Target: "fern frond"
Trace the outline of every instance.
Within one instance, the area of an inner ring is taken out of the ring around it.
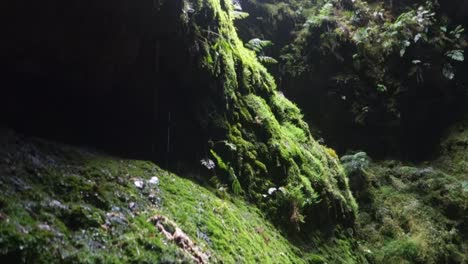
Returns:
[[[248,17],[249,15],[249,13],[245,12],[237,11],[233,11],[233,18],[236,19],[244,19]]]
[[[242,188],[239,181],[236,176],[232,182],[232,187],[231,185],[234,194],[239,195],[242,193]]]
[[[465,61],[464,60],[464,51],[462,50],[450,50],[452,51],[448,51],[445,55],[453,60],[461,62]]]
[[[277,64],[278,62],[277,60],[271,57],[267,56],[258,56],[258,60],[262,63],[267,64]]]
[[[250,49],[258,53],[259,52],[260,52],[266,47],[273,45],[273,44],[271,41],[267,40],[262,40],[258,38],[255,38],[248,41],[245,46]]]

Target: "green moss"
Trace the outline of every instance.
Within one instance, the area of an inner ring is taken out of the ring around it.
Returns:
[[[381,250],[377,259],[378,263],[415,263],[420,262],[420,249],[415,242],[410,239],[405,239],[403,240],[393,240],[385,245]]]
[[[225,195],[225,199],[218,198],[213,192],[191,181],[162,170],[150,162],[117,159],[76,150],[50,143],[42,143],[44,148],[29,142],[21,142],[22,146],[34,146],[34,166],[28,152],[15,151],[5,152],[0,148],[0,171],[5,172],[0,179],[0,185],[4,191],[0,195],[0,258],[16,263],[190,263],[192,259],[174,243],[165,238],[148,219],[157,214],[169,217],[202,250],[212,255],[211,262],[236,263],[303,263],[301,250],[292,245],[264,217],[260,211],[240,198]],[[154,185],[147,180],[157,176],[160,184]],[[42,163],[40,176],[35,173],[38,163]],[[64,150],[68,151],[68,158],[57,154]],[[5,162],[11,154],[17,158],[13,161]],[[57,186],[64,186],[65,190],[57,193]],[[145,183],[143,188],[138,187],[137,180]],[[11,167],[15,167],[15,173],[9,172]]]
[[[209,240],[213,250],[218,253],[218,259],[228,263],[235,262],[249,263],[261,261],[265,263],[280,263],[301,262],[297,257],[297,249],[285,247],[288,243],[282,236],[275,232],[273,227],[265,221],[258,210],[246,205],[240,200],[233,198],[229,201],[209,198],[214,195],[190,181],[177,178],[173,175],[169,175],[161,179],[161,186],[166,185],[168,189],[164,197],[163,208],[162,212],[173,217],[176,222],[182,226],[191,237],[197,237],[198,232],[203,232]],[[195,192],[199,194],[194,197]]]
[[[272,187],[283,187],[286,191],[280,204],[289,204],[289,211],[300,219],[313,219],[313,214],[318,213],[319,207],[314,206],[320,201],[333,209],[329,211],[340,212],[329,216],[334,222],[351,222],[356,213],[355,203],[347,185],[347,180],[337,160],[313,139],[299,109],[283,95],[277,91],[274,79],[258,61],[254,52],[245,48],[238,36],[232,20],[234,16],[230,1],[220,0],[197,1],[194,7],[196,11],[187,21],[186,28],[194,37],[192,41],[198,46],[204,49],[201,55],[197,57],[204,74],[213,80],[209,82],[211,86],[215,85],[219,88],[213,98],[225,98],[224,102],[212,101],[213,105],[217,105],[216,112],[217,120],[211,120],[212,124],[223,131],[213,136],[213,142],[230,142],[235,145],[235,149],[217,143],[212,150],[212,155],[217,162],[219,176],[233,186],[235,190],[243,189],[261,208],[266,210],[273,219],[296,219],[279,211],[272,210],[271,201],[265,201],[263,195]],[[310,215],[303,217],[306,211]],[[292,222],[292,226],[300,224]]]
[[[463,263],[461,256],[466,254],[466,244],[464,238],[463,231],[457,228],[457,223],[465,222],[466,209],[462,209],[465,202],[468,197],[461,189],[460,179],[442,172],[438,168],[426,167],[416,167],[402,164],[396,161],[373,164],[368,167],[369,163],[358,159],[360,166],[352,166],[352,161],[348,160],[347,168],[350,174],[354,175],[352,179],[367,183],[362,186],[362,190],[354,190],[361,193],[370,192],[365,198],[360,199],[363,204],[358,220],[358,236],[365,241],[363,246],[367,252],[368,258],[380,263]],[[361,173],[361,178],[355,175]],[[358,154],[353,156],[363,156]]]

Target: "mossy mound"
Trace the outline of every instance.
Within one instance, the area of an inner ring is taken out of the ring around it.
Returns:
[[[466,227],[468,211],[468,193],[464,184],[464,177],[458,174],[450,175],[436,167],[432,167],[428,164],[414,165],[408,165],[395,161],[390,161],[370,163],[364,153],[359,153],[352,156],[347,156],[343,160],[347,169],[350,173],[350,180],[353,191],[360,206],[360,211],[357,223],[357,236],[361,242],[361,249],[370,263],[467,263],[468,247],[466,243]]]
[[[212,118],[207,122],[210,128],[211,146],[209,159],[213,159],[217,166],[211,173],[217,180],[230,184],[234,193],[243,194],[254,201],[274,219],[286,226],[292,224],[298,228],[306,221],[311,230],[315,224],[330,223],[352,224],[357,208],[348,187],[347,179],[333,151],[328,150],[313,139],[299,109],[283,95],[277,91],[274,80],[263,66],[258,61],[254,52],[245,48],[242,42],[238,37],[233,22],[235,15],[231,1],[208,0],[195,2],[184,2],[193,12],[181,15],[186,29],[186,35],[192,37],[193,45],[198,51],[194,56],[198,59],[203,75],[208,76],[206,93],[211,95],[207,100],[206,112]],[[273,194],[268,190],[272,188],[279,190]]]
[[[165,216],[177,225],[204,254],[211,256],[209,262],[236,263],[302,263],[300,250],[290,244],[262,215],[256,208],[223,192],[223,200],[210,191],[189,180],[184,179],[161,169],[149,162],[117,159],[85,151],[38,140],[23,140],[10,135],[8,139],[2,139],[0,151],[0,186],[3,191],[0,195],[0,258],[3,263],[190,263],[195,261],[191,255],[161,233],[149,219],[156,215]]]

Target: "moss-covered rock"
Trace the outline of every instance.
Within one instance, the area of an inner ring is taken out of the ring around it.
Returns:
[[[258,61],[254,52],[246,49],[237,35],[233,22],[234,14],[231,1],[206,0],[192,3],[186,2],[193,9],[193,13],[182,14],[188,36],[193,36],[193,46],[200,50],[195,56],[199,61],[200,66],[208,77],[209,91],[213,99],[208,101],[210,106],[214,106],[211,113],[213,119],[208,121],[213,129],[210,133],[212,144],[210,158],[216,161],[215,175],[229,184],[236,193],[243,193],[281,223],[298,227],[303,223],[337,223],[352,224],[357,208],[348,188],[347,179],[337,159],[313,139],[299,109],[279,92],[272,77]],[[282,189],[274,195],[268,194],[270,188]]]
[[[301,250],[289,243],[263,216],[261,212],[241,199],[225,194],[225,199],[219,198],[211,191],[189,180],[184,179],[161,169],[150,162],[119,159],[38,140],[23,140],[14,137],[0,147],[0,185],[3,191],[0,195],[0,259],[6,263],[188,263],[195,261],[190,252],[169,239],[149,220],[156,215],[163,215],[183,231],[198,248],[211,258],[208,262],[237,263],[303,263]]]

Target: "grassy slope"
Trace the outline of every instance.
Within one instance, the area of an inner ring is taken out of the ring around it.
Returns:
[[[173,221],[205,252],[211,254],[214,262],[221,260],[225,263],[255,263],[301,263],[298,250],[287,242],[284,237],[265,220],[257,209],[237,198],[226,195],[224,200],[195,183],[167,172],[148,162],[117,159],[68,147],[40,141],[18,141],[12,136],[3,140],[0,150],[0,184],[2,192],[0,196],[0,259],[26,263],[50,263],[54,262],[75,263],[157,263],[190,262],[190,257],[173,243],[162,236],[148,220],[152,216],[158,214],[164,215]],[[154,175],[160,180],[159,185],[152,185],[147,182]],[[145,181],[145,188],[139,189],[134,185],[137,180]]]

